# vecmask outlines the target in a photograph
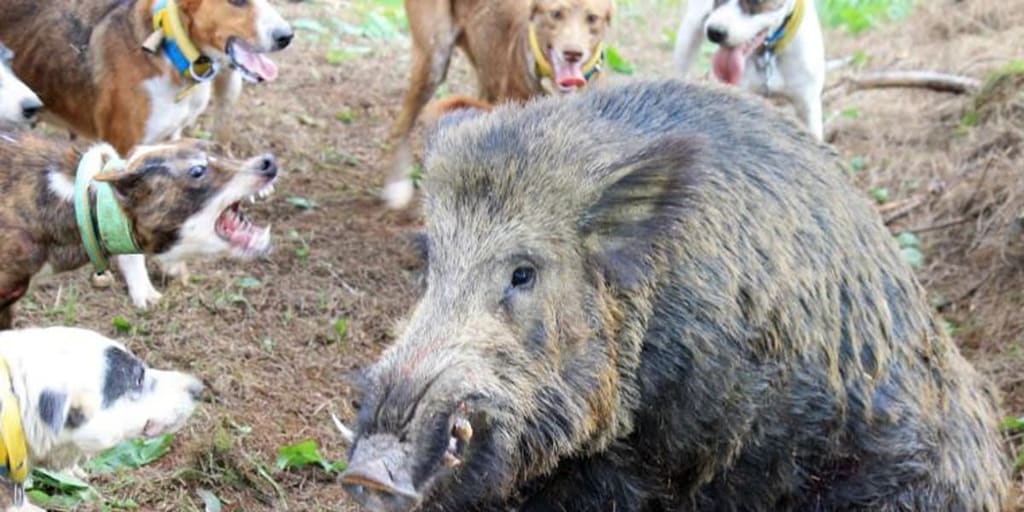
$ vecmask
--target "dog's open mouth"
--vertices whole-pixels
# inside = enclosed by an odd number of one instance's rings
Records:
[[[242,71],[245,78],[252,82],[270,82],[276,79],[278,75],[278,69],[275,63],[262,52],[255,49],[242,40],[236,37],[230,37],[227,44],[226,52],[233,66]]]
[[[747,42],[737,47],[728,47],[721,44],[712,59],[712,67],[714,75],[720,80],[731,85],[738,84],[743,74],[748,57],[763,45],[768,31],[764,30]]]
[[[256,256],[264,254],[270,249],[270,226],[262,227],[252,222],[241,209],[241,201],[236,201],[223,210],[215,222],[215,231],[217,235],[234,249],[247,256]],[[262,198],[273,192],[274,186],[272,181],[254,195],[249,197],[250,202],[255,202],[255,196]]]
[[[559,89],[563,93],[572,92],[587,86],[587,81],[582,68],[584,63],[583,58],[574,62],[568,62],[558,57],[552,49],[549,53],[549,58],[554,74],[554,80]]]

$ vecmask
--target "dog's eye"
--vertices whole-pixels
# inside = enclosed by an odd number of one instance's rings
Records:
[[[562,10],[561,9],[557,9],[553,11],[552,10],[551,15],[552,19],[559,21],[563,19],[564,15]]]
[[[234,6],[239,7],[243,7],[247,5],[248,4],[248,0],[228,0],[229,3]]]
[[[591,25],[595,24],[599,21],[599,17],[597,15],[593,14],[588,14],[586,17],[586,22]]]
[[[535,279],[536,269],[530,266],[522,266],[516,268],[513,272],[511,278],[510,283],[513,288],[524,288],[532,285]]]
[[[207,166],[203,165],[197,165],[189,168],[189,176],[193,178],[200,178],[205,174],[207,170]]]

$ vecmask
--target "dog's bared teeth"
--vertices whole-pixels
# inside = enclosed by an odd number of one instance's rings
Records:
[[[255,201],[256,199],[254,195],[250,195],[249,197],[248,195],[248,199],[250,203],[251,204],[255,204]]]

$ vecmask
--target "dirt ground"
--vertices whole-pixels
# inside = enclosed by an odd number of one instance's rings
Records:
[[[375,38],[335,28],[357,26],[376,14],[373,1],[322,0],[277,4],[290,19],[320,20],[331,33],[302,28],[292,47],[275,57],[282,70],[278,82],[246,88],[237,111],[236,154],[274,151],[286,170],[274,196],[248,209],[258,222],[272,222],[276,248],[269,260],[240,264],[228,261],[193,264],[191,282],[158,281],[165,298],[154,311],[135,313],[123,288],[92,289],[87,270],[55,277],[36,287],[20,306],[17,325],[79,324],[121,339],[154,366],[184,369],[200,375],[209,386],[209,399],[177,438],[169,456],[132,473],[97,478],[93,481],[108,498],[133,498],[142,510],[204,510],[197,489],[213,491],[230,511],[291,510],[354,510],[331,475],[315,467],[279,471],[273,467],[279,446],[315,438],[328,460],[344,459],[345,448],[330,421],[331,411],[350,421],[350,374],[367,363],[393,339],[393,327],[412,303],[412,254],[400,235],[418,227],[418,212],[389,213],[375,197],[383,178],[388,125],[397,114],[407,81],[408,43],[406,36]],[[970,359],[1003,388],[1008,415],[1024,415],[1024,162],[1024,80],[1008,74],[978,96],[905,89],[853,91],[842,87],[840,77],[865,71],[924,69],[963,74],[983,80],[1015,58],[1024,57],[1024,0],[918,1],[910,18],[855,36],[835,29],[826,33],[829,58],[859,55],[858,62],[831,72],[826,107],[827,135],[851,168],[851,179],[860,189],[881,199],[879,207],[895,234],[908,229],[918,236],[924,264],[918,272],[937,309]],[[666,32],[674,30],[682,11],[677,0],[621,1],[611,41],[636,67],[634,76],[613,75],[613,82],[674,75]],[[471,93],[473,81],[465,59],[459,56],[449,75],[448,91]],[[121,315],[132,325],[128,333],[117,331],[112,322]],[[348,324],[343,337],[334,327],[340,319]]]

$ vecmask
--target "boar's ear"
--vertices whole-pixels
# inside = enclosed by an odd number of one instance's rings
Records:
[[[661,253],[674,242],[669,239],[679,236],[679,226],[689,210],[693,208],[698,172],[696,168],[703,143],[697,138],[674,135],[660,138],[641,149],[612,164],[607,172],[611,182],[582,216],[580,227],[591,258],[603,272],[610,284],[623,289],[632,289],[650,276],[664,257]]]

